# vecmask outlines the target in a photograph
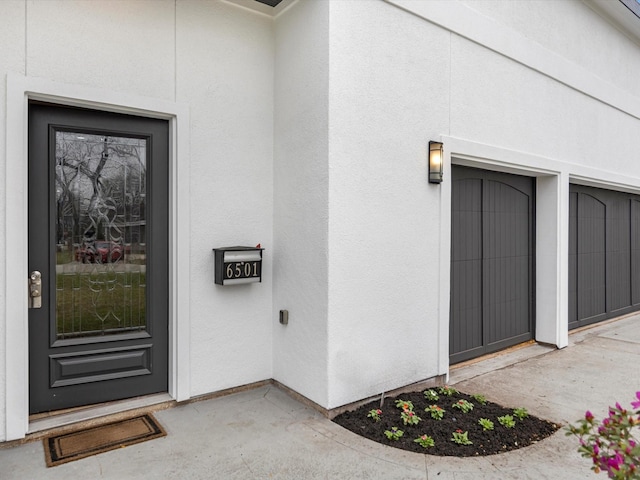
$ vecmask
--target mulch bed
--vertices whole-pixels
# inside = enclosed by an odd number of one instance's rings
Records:
[[[433,455],[462,457],[491,455],[521,448],[537,442],[551,435],[561,426],[530,415],[522,420],[514,417],[516,424],[514,428],[506,428],[499,423],[497,417],[507,415],[513,415],[513,408],[506,408],[488,401],[483,406],[469,395],[459,392],[449,396],[440,394],[438,401],[427,401],[422,392],[402,394],[394,398],[385,398],[381,408],[379,399],[352,411],[344,413],[334,418],[334,422],[355,433],[382,444],[406,450]],[[412,401],[414,407],[413,411],[422,419],[417,425],[404,425],[400,415],[402,410],[394,405],[397,399]],[[433,403],[446,410],[443,419],[439,420],[432,419],[430,413],[424,410]],[[472,445],[460,445],[452,441],[452,433],[458,431],[467,432]],[[473,403],[473,410],[465,414],[451,405],[462,399]],[[425,448],[413,440],[425,434],[431,436],[436,446]],[[399,440],[389,440],[384,432],[396,427],[405,432]],[[494,423],[494,429],[485,431],[478,421],[481,417],[489,419]],[[380,408],[383,412],[379,421],[367,417],[368,412]],[[433,388],[437,393],[439,388]]]

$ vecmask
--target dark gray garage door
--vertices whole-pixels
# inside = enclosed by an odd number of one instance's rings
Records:
[[[569,272],[569,329],[576,328],[640,309],[640,196],[619,192],[576,185],[570,185]]]
[[[533,339],[534,233],[533,219],[534,205],[534,182],[532,178],[455,166],[453,170],[452,201],[451,303],[450,308],[450,363],[456,363]]]

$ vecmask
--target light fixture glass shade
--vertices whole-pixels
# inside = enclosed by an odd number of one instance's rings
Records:
[[[429,141],[429,183],[441,183],[443,178],[443,143],[439,142]]]

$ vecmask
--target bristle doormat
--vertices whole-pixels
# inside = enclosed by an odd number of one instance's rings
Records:
[[[46,438],[43,441],[47,466],[51,467],[108,451],[160,437],[166,436],[166,432],[151,414],[140,416],[72,432]]]

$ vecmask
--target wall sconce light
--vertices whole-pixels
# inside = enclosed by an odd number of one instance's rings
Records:
[[[438,184],[442,182],[443,176],[443,143],[433,141],[429,141],[429,182]]]

